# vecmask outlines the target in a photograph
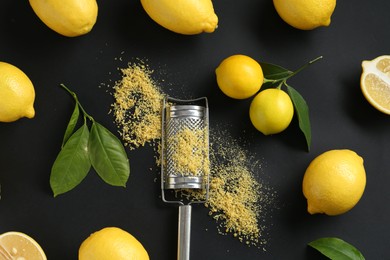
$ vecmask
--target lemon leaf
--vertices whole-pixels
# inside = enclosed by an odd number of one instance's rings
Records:
[[[86,176],[90,170],[91,164],[89,159],[88,148],[89,131],[87,125],[85,124],[78,129],[75,133],[71,135],[69,139],[59,153],[52,167],[50,178],[50,185],[55,197],[72,189],[78,185]]]
[[[290,86],[286,84],[287,90],[288,93],[294,105],[294,107],[296,111],[299,123],[299,126],[304,135],[305,136],[307,145],[308,151],[310,151],[311,141],[311,127],[309,115],[309,109],[307,103],[299,92]]]
[[[91,128],[91,132],[89,140],[89,149],[90,159],[93,167],[101,178],[107,183],[114,186],[121,186],[125,187],[130,173],[129,160],[122,144],[118,138],[102,125],[94,121]]]
[[[63,140],[62,144],[62,148],[68,140],[72,134],[78,121],[80,113],[79,110],[79,106],[76,102],[76,104],[72,114],[69,122],[66,129]]]
[[[290,75],[294,73],[293,72],[278,65],[273,64],[269,63],[261,62],[260,65],[263,71],[264,77],[266,79],[265,83],[267,83],[267,80],[271,82],[289,78]]]
[[[308,243],[308,245],[317,250],[329,258],[335,260],[363,260],[365,259],[361,252],[357,248],[341,239],[334,237],[324,237],[326,238],[321,238]]]
[[[118,138],[107,129],[95,121],[93,117],[88,114],[80,103],[76,94],[69,89],[64,84],[59,84],[70,94],[71,94],[76,103],[75,107],[65,133],[61,151],[53,165],[50,180],[50,184],[54,193],[54,196],[69,191],[78,185],[85,177],[92,166],[100,177],[107,183],[114,186],[125,186],[129,176],[130,172],[129,160],[122,144]],[[73,133],[75,127],[81,112],[84,117],[84,124],[80,129]],[[89,130],[86,119],[88,119],[92,122],[91,133]]]

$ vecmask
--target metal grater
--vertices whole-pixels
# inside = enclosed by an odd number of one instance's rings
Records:
[[[178,249],[177,260],[188,260],[190,255],[191,206],[192,203],[203,203],[207,201],[209,192],[209,175],[208,171],[209,167],[209,139],[208,103],[206,97],[190,100],[181,100],[167,97],[163,99],[162,120],[161,160],[161,183],[162,201],[169,203],[174,203],[179,204],[178,239]],[[170,191],[174,193],[184,189],[194,189],[204,191],[205,195],[203,200],[190,200],[185,202],[177,196],[173,196],[173,199],[168,199],[167,193]],[[183,154],[178,143],[179,138],[174,139],[182,133],[190,133],[192,137],[196,138],[196,142],[194,146],[190,146],[189,154]],[[200,165],[194,169],[190,170],[191,167],[186,168],[178,165],[177,160],[181,155],[187,158],[196,158]],[[183,139],[182,142],[191,141]]]

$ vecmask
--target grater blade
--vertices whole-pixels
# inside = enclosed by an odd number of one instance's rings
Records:
[[[164,190],[173,189],[173,190],[182,189],[206,189],[208,194],[209,153],[208,148],[209,143],[208,136],[208,107],[206,98],[202,98],[191,100],[182,100],[170,98],[165,98],[163,103],[162,126],[162,141],[161,184],[164,202],[165,201]]]

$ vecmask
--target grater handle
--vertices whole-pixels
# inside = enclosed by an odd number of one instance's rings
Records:
[[[177,259],[180,260],[189,260],[190,258],[190,244],[191,222],[191,217],[192,209],[191,205],[180,205],[179,208],[178,230],[178,246]]]

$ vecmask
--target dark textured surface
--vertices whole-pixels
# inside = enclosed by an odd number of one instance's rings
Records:
[[[382,0],[366,1],[338,1],[330,27],[307,31],[297,30],[284,23],[277,14],[271,1],[234,0],[215,0],[214,7],[219,19],[219,27],[214,33],[191,36],[178,35],[159,26],[146,15],[139,1],[129,0],[99,1],[99,14],[97,23],[90,34],[76,38],[66,38],[50,30],[36,16],[27,1],[1,0],[0,5],[0,60],[14,64],[23,70],[34,83],[36,92],[36,116],[33,120],[23,119],[13,123],[0,123],[0,182],[2,187],[0,205],[0,233],[11,230],[22,231],[32,236],[42,245],[49,259],[77,259],[78,246],[92,232],[107,226],[118,226],[132,233],[144,244],[152,259],[176,259],[177,208],[162,204],[159,196],[158,173],[149,169],[155,167],[152,149],[148,147],[128,152],[131,165],[131,175],[126,189],[107,186],[92,171],[77,189],[53,199],[49,184],[51,166],[60,148],[63,134],[74,105],[73,99],[58,86],[63,83],[76,92],[82,104],[95,119],[114,132],[113,116],[108,114],[113,99],[102,84],[110,85],[121,77],[117,70],[136,58],[146,59],[156,78],[164,81],[162,87],[166,93],[179,97],[208,96],[210,103],[210,118],[212,127],[223,124],[234,138],[239,137],[244,140],[249,151],[262,161],[260,178],[264,179],[278,194],[277,207],[265,224],[268,228],[266,252],[253,247],[249,248],[231,236],[222,236],[217,233],[216,225],[202,206],[193,209],[191,259],[321,259],[318,253],[306,246],[309,241],[326,236],[336,236],[350,242],[360,249],[367,259],[389,259],[388,251],[390,182],[390,117],[377,111],[367,103],[360,91],[361,61],[390,53],[390,2]],[[305,98],[310,108],[313,138],[311,152],[306,152],[305,141],[296,121],[282,134],[265,137],[250,125],[248,114],[250,100],[240,101],[229,99],[220,92],[216,84],[214,70],[223,59],[235,53],[247,54],[259,61],[274,63],[293,70],[314,58],[323,55],[323,59],[289,81]],[[313,158],[325,150],[344,148],[353,149],[364,158],[367,175],[367,187],[361,200],[353,210],[340,216],[309,215],[306,211],[306,202],[300,189],[304,171]]]

